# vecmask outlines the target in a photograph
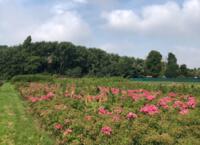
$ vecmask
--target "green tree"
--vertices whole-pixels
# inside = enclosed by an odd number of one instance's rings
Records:
[[[162,64],[161,59],[162,61],[162,54],[161,56],[160,52],[153,50],[148,54],[145,64],[145,68],[146,74],[152,76],[152,77],[156,77],[160,76],[162,69]]]
[[[25,48],[29,47],[32,41],[32,40],[31,36],[29,36],[24,40],[23,45]]]
[[[186,64],[182,64],[180,67],[180,75],[186,77],[188,77],[188,69]]]
[[[169,53],[168,56],[168,61],[166,67],[165,76],[168,78],[176,78],[178,76],[179,72],[179,66],[178,66],[176,57],[173,53]]]

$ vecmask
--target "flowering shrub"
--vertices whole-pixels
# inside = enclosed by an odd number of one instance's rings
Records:
[[[102,107],[101,106],[98,110],[98,113],[101,115],[111,115],[113,113],[111,112],[110,112]]]
[[[138,84],[122,82],[108,82],[95,80],[88,82],[77,79],[73,79],[60,84],[34,83],[19,86],[20,93],[26,98],[30,106],[29,111],[41,121],[41,125],[55,136],[58,145],[93,144],[117,144],[121,145],[136,144],[142,144],[146,145],[151,144],[184,144],[187,138],[192,138],[196,143],[190,142],[184,145],[199,143],[197,138],[200,136],[199,130],[200,126],[198,99],[190,94],[186,94],[171,92],[164,93],[159,90],[145,89],[138,88]],[[110,83],[109,87],[106,85]]]
[[[58,123],[54,125],[54,128],[58,130],[62,129],[64,127],[60,124]]]
[[[197,103],[195,97],[191,97],[191,95],[188,99],[187,106],[193,108],[195,108]]]
[[[44,101],[47,100],[45,101],[51,100],[54,96],[55,95],[51,92],[50,92],[46,95],[44,95],[40,97],[31,97],[33,96],[27,97],[29,101],[31,101],[33,103],[40,101]]]
[[[174,100],[170,97],[164,97],[160,99],[158,103],[158,105],[165,109],[168,109],[169,107],[169,105],[168,104]]]
[[[137,115],[135,113],[129,112],[127,115],[127,117],[129,120],[137,118]]]
[[[158,108],[154,105],[150,105],[148,104],[146,105],[140,109],[140,113],[141,112],[145,113],[149,115],[153,115],[159,113],[159,112]]]
[[[101,132],[105,135],[111,135],[112,131],[112,129],[108,126],[104,126],[101,130]]]

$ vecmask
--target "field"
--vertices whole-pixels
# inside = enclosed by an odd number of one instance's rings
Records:
[[[50,139],[48,144],[71,145],[200,145],[200,107],[199,103],[200,99],[200,84],[169,83],[148,83],[134,82],[126,79],[118,78],[85,78],[79,79],[63,78],[48,82],[44,81],[33,81],[35,82],[16,81],[13,83],[21,95],[21,99],[25,104],[27,115],[30,115],[40,123],[33,125],[46,131],[41,135],[46,136],[48,134],[55,143],[53,143]],[[47,142],[48,138],[43,138],[40,143],[31,143],[34,144],[46,144],[41,142]]]

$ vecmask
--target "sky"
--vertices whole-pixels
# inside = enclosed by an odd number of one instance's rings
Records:
[[[144,58],[148,55],[149,51],[154,50],[160,51],[163,56],[163,60],[166,60],[168,52],[172,52],[176,54],[179,64],[187,64],[189,68],[200,67],[200,0],[0,0],[0,45],[16,45],[23,42],[23,41],[28,35],[32,36],[33,41],[69,41],[75,44],[90,47],[100,48],[108,52],[123,55]]]

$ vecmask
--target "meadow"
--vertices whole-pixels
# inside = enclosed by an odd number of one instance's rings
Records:
[[[200,107],[199,103],[200,99],[200,84],[184,83],[149,83],[135,82],[127,79],[117,78],[60,78],[46,81],[45,80],[41,81],[34,80],[34,82],[14,80],[13,83],[21,95],[21,99],[27,104],[26,111],[40,123],[39,127],[43,129],[51,135],[55,139],[55,144],[62,145],[68,144],[71,145],[200,145]]]

